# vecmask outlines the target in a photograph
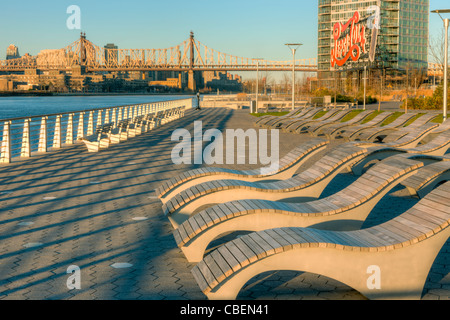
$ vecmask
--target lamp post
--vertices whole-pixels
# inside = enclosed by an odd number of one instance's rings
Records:
[[[366,110],[366,88],[367,72],[367,66],[364,66],[364,96],[363,109]]]
[[[259,88],[259,60],[261,60],[261,58],[255,58],[257,64],[256,79],[256,112],[258,112],[258,104]]]
[[[441,13],[450,13],[450,9],[445,9],[441,10],[434,10],[430,12],[435,13],[436,13],[440,16],[444,23],[445,33],[444,45],[445,49],[444,58],[444,78],[443,109],[443,121],[445,122],[447,118],[447,104],[448,92],[447,94],[448,86],[448,37],[449,21],[448,17],[447,19],[442,18]]]
[[[291,49],[293,56],[293,60],[292,79],[292,110],[296,109],[295,108],[295,56],[296,50],[303,44],[299,43],[289,43],[285,45],[287,46]]]

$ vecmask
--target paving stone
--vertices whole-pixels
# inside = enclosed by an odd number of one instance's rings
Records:
[[[51,299],[72,300],[114,299],[151,300],[175,299],[206,300],[190,271],[195,264],[188,263],[173,239],[171,224],[162,213],[161,204],[154,191],[162,182],[198,165],[173,165],[170,154],[172,147],[177,143],[171,141],[171,133],[177,128],[186,128],[192,131],[194,120],[202,120],[205,128],[235,129],[253,128],[252,118],[247,111],[216,108],[187,113],[186,117],[97,153],[88,153],[82,143],[65,147],[61,150],[0,167],[0,181],[7,181],[10,193],[0,194],[0,285],[0,300]],[[237,299],[296,299],[314,300],[365,299],[358,292],[336,281],[319,275],[294,271],[264,273],[251,280]],[[425,285],[423,299],[448,299],[450,279],[450,239],[439,254]],[[406,197],[404,188],[398,187],[382,199],[369,216],[363,227],[375,225],[392,218],[392,211],[402,212],[418,201],[414,198]],[[280,133],[280,155],[286,153],[311,137]],[[81,269],[82,290],[69,290],[66,285],[68,265],[77,264]],[[354,181],[352,174],[339,174],[324,191],[323,196],[329,195]],[[111,265],[117,262],[132,263],[132,268],[112,269]],[[228,166],[239,169],[251,169],[260,166],[247,164]],[[324,154],[319,153],[304,164],[305,169]],[[42,246],[26,249],[23,244],[41,242]],[[338,140],[330,142],[330,147],[338,147],[343,142]],[[18,225],[24,222],[34,222],[30,225]],[[145,217],[145,220],[132,220],[137,217]]]

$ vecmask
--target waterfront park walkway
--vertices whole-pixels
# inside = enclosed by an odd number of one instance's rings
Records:
[[[202,121],[204,129],[241,129],[253,128],[253,117],[245,110],[234,110],[218,108],[200,110],[187,109],[184,117],[96,153],[89,153],[84,144],[78,143],[21,161],[0,165],[0,299],[85,299],[149,299],[156,300],[169,299],[202,300],[206,299],[191,273],[194,263],[189,263],[175,242],[172,225],[162,211],[162,203],[153,192],[162,182],[197,166],[191,165],[173,165],[170,152],[177,142],[170,141],[174,129],[185,128],[193,133],[194,121]],[[250,281],[239,294],[238,299],[365,299],[361,294],[346,285],[317,274],[287,271],[263,273]],[[450,241],[446,242],[434,263],[425,286],[422,299],[448,299],[450,295]],[[417,203],[418,199],[410,197],[403,186],[398,186],[382,199],[369,216],[363,227],[368,227],[390,219],[386,212],[402,213]],[[280,157],[311,137],[280,131]],[[335,190],[353,182],[357,178],[349,173],[340,173],[324,191],[323,196],[331,195]],[[67,268],[73,264],[80,268],[81,288],[69,290],[67,286]],[[305,167],[320,158],[323,153],[319,153],[307,161]],[[332,139],[328,148],[338,148],[341,141]],[[230,168],[247,169],[260,166],[235,165]],[[233,239],[238,235],[232,234],[223,241]]]

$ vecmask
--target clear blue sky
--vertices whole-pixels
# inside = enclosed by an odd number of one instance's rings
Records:
[[[164,48],[177,45],[189,37],[189,31],[194,31],[196,39],[211,48],[237,56],[261,58],[272,60],[290,60],[292,55],[284,43],[291,42],[300,42],[304,44],[297,53],[298,58],[317,57],[317,0],[172,0],[168,1],[156,0],[92,0],[88,1],[84,0],[22,0],[20,1],[2,1],[0,9],[0,60],[5,58],[7,45],[14,43],[19,47],[20,54],[29,53],[34,56],[42,49],[56,49],[64,47],[79,38],[80,30],[69,30],[66,26],[66,21],[69,16],[65,11],[69,5],[78,5],[81,9],[81,29],[87,34],[87,38],[99,46],[112,42],[122,48]],[[430,23],[430,34],[438,33],[443,24],[437,15],[431,14]],[[450,0],[430,0],[430,10],[440,8],[450,8]]]

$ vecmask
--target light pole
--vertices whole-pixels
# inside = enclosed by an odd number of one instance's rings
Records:
[[[258,112],[258,104],[259,88],[259,60],[261,60],[261,58],[256,58],[257,67],[256,78],[256,112]]]
[[[448,35],[449,23],[449,19],[444,19],[442,18],[441,13],[450,13],[450,9],[445,9],[441,10],[434,10],[430,12],[435,13],[436,13],[440,16],[444,23],[445,33],[444,45],[445,49],[444,58],[444,78],[443,99],[443,122],[445,122],[447,118],[447,104],[448,92],[447,94],[448,86]]]
[[[295,56],[296,50],[303,44],[299,43],[289,43],[285,45],[287,46],[291,49],[293,56],[293,60],[292,79],[292,110],[296,109],[295,108]]]
[[[367,66],[364,66],[364,96],[363,109],[366,110],[366,88],[367,72]]]

